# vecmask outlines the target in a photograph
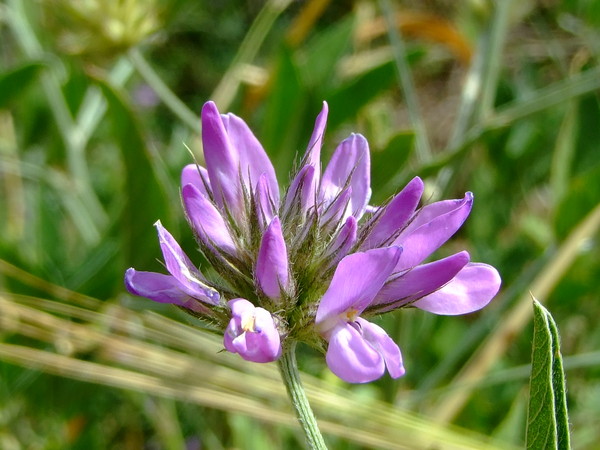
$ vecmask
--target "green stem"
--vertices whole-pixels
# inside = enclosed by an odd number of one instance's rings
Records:
[[[180,120],[197,133],[200,134],[201,130],[199,117],[182,102],[169,88],[146,60],[137,48],[132,48],[129,52],[129,58],[132,64],[143,79],[150,85],[157,95],[164,103]]]
[[[63,69],[60,63],[50,60],[53,64],[48,64],[48,69],[41,74],[41,84],[49,106],[57,125],[57,129],[63,141],[66,150],[67,162],[72,184],[71,188],[83,199],[84,210],[89,217],[89,227],[83,238],[88,238],[88,243],[95,244],[100,240],[102,228],[108,223],[107,215],[91,184],[84,147],[77,138],[78,131],[62,90],[59,72]],[[7,22],[11,27],[16,40],[26,55],[32,60],[45,60],[47,55],[36,35],[33,24],[28,15],[30,3],[23,0],[12,0],[7,3]]]
[[[98,86],[94,85],[88,88],[84,96],[75,121],[76,125],[76,132],[74,138],[75,145],[82,148],[85,148],[106,112],[108,107],[101,90]],[[134,68],[127,58],[121,57],[110,70],[108,74],[108,80],[111,84],[120,87],[124,86],[134,72]]]
[[[279,364],[281,375],[299,422],[304,432],[308,445],[310,449],[327,449],[316,420],[301,382],[295,354],[296,344],[294,341],[283,353],[279,360]]]
[[[392,52],[401,88],[411,123],[415,131],[415,145],[416,155],[420,163],[428,162],[431,158],[432,153],[427,134],[426,126],[421,113],[416,93],[416,90],[407,58],[405,46],[402,37],[396,28],[395,19],[395,15],[389,0],[380,0],[379,5],[387,25],[389,40],[392,48]]]
[[[474,123],[478,123],[490,117],[494,111],[494,104],[498,87],[498,82],[502,68],[502,53],[510,25],[509,18],[512,7],[513,0],[502,0],[494,2],[494,8],[491,26],[489,32],[489,45],[486,50],[486,55],[484,59],[484,65],[481,80],[481,97],[476,104]]]
[[[238,91],[241,82],[240,73],[240,68],[246,64],[251,64],[276,20],[283,11],[291,4],[291,0],[271,0],[266,2],[261,10],[252,24],[231,64],[212,94],[211,97],[219,107],[225,110],[229,107]]]

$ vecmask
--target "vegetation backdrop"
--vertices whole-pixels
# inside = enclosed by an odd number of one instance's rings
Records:
[[[127,295],[122,280],[127,267],[162,271],[153,223],[160,218],[192,255],[195,244],[179,204],[179,172],[184,165],[202,157],[198,118],[201,105],[208,99],[244,118],[259,137],[283,181],[306,144],[323,99],[329,102],[330,114],[324,148],[326,157],[350,131],[365,134],[372,148],[373,203],[382,202],[417,174],[425,180],[427,202],[474,192],[475,204],[468,222],[446,247],[447,253],[467,248],[474,259],[497,266],[504,280],[500,295],[482,312],[462,317],[442,317],[405,309],[380,319],[403,350],[407,374],[395,382],[387,377],[367,385],[346,385],[329,372],[320,353],[301,348],[300,363],[311,401],[330,446],[336,449],[383,448],[512,448],[524,445],[532,330],[531,291],[552,313],[561,332],[574,448],[593,448],[600,439],[600,350],[599,253],[600,199],[600,31],[600,3],[594,0],[544,1],[523,0],[415,1],[328,0],[208,1],[164,0],[5,0],[0,3],[0,449],[158,449],[293,448],[302,442],[275,365],[255,365],[221,351],[220,337],[209,334],[175,308]]]

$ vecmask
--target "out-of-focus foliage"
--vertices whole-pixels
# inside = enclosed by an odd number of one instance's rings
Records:
[[[0,11],[0,448],[250,448],[294,448],[300,442],[273,367],[253,365],[220,353],[217,341],[176,311],[123,293],[122,275],[127,267],[162,271],[153,223],[160,218],[192,256],[195,245],[179,206],[178,177],[183,164],[202,159],[197,118],[202,102],[214,98],[222,111],[232,111],[248,120],[284,179],[307,144],[321,101],[329,101],[330,116],[324,148],[326,158],[348,132],[363,132],[372,146],[373,203],[381,203],[416,174],[425,178],[428,202],[474,191],[475,207],[465,227],[446,247],[448,252],[468,248],[474,260],[496,265],[503,277],[502,294],[480,313],[451,319],[405,310],[381,319],[403,350],[408,375],[397,381],[386,379],[364,386],[346,386],[330,374],[321,356],[307,349],[299,356],[316,412],[331,448],[452,448],[517,447],[524,445],[532,326],[530,291],[551,310],[561,332],[573,447],[592,448],[598,442],[600,343],[600,254],[598,247],[600,190],[599,7],[596,1],[540,2],[526,1],[399,2],[303,0],[197,2],[184,0],[144,1],[3,0]],[[396,57],[408,63],[411,92],[401,90]],[[387,35],[390,22],[401,36],[401,46]],[[381,14],[388,2],[398,15]],[[413,95],[417,108],[405,101]]]

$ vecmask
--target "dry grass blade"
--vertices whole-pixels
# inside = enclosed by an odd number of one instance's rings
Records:
[[[452,383],[463,387],[453,391],[451,395],[444,397],[431,409],[432,415],[440,422],[449,422],[458,414],[473,393],[474,388],[483,378],[494,364],[504,353],[510,344],[532,317],[531,296],[530,292],[525,292],[496,328],[480,346],[463,369],[455,378]],[[554,257],[533,282],[530,289],[531,293],[540,299],[546,299],[568,269],[573,263],[585,241],[595,235],[600,227],[600,205],[597,205],[588,215],[573,231],[561,246]]]
[[[176,399],[226,411],[245,414],[264,422],[289,427],[296,427],[276,365],[249,364],[234,355],[222,351],[220,338],[198,329],[155,314],[135,312],[114,304],[105,304],[96,301],[96,311],[61,302],[33,297],[4,294],[0,298],[0,327],[5,334],[18,334],[39,340],[45,347],[54,346],[54,351],[9,344],[0,344],[0,358],[12,363],[75,379]],[[429,448],[442,445],[446,448],[496,448],[485,438],[466,431],[434,424],[414,414],[375,400],[365,402],[346,390],[334,387],[314,377],[302,376],[323,432],[367,446],[383,448]]]

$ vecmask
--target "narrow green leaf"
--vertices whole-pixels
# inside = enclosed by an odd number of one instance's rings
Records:
[[[329,103],[330,109],[328,124],[328,129],[335,129],[341,124],[346,121],[354,118],[359,110],[379,95],[393,86],[395,81],[395,73],[393,63],[388,62],[356,77],[347,82],[327,95],[326,97]]]
[[[397,178],[405,166],[414,148],[414,133],[404,131],[396,134],[391,138],[385,146],[382,151],[374,151],[371,155],[371,163],[372,173],[371,182],[376,202],[382,202],[392,194],[397,191],[399,183]]]
[[[553,343],[552,382],[554,392],[557,442],[559,449],[570,449],[570,437],[568,415],[566,395],[566,382],[564,372],[562,357],[560,350],[560,340],[557,327],[550,313],[546,310],[549,325]]]
[[[418,162],[423,163],[427,161],[431,158],[431,147],[429,141],[427,129],[419,103],[411,69],[410,69],[407,51],[403,39],[394,22],[394,11],[389,0],[379,0],[378,4],[383,14],[386,24],[393,57],[398,78],[399,86],[402,93],[412,128],[415,130],[415,152]]]
[[[564,239],[570,232],[600,201],[600,185],[597,181],[600,176],[600,163],[592,166],[590,165],[589,169],[571,179],[569,188],[558,206],[555,213],[554,224],[555,231],[559,239]]]
[[[505,127],[510,125],[533,114],[561,105],[570,100],[597,91],[600,87],[600,67],[596,67],[556,82],[538,90],[531,92],[526,98],[519,98],[499,108],[495,114],[484,124],[484,129],[496,129]]]
[[[567,191],[575,153],[578,135],[578,130],[580,125],[578,121],[578,99],[573,99],[568,103],[562,123],[558,133],[554,150],[550,175],[550,182],[553,193],[552,197],[555,202],[559,202]]]
[[[528,411],[528,421],[526,442],[528,449],[570,449],[570,444],[565,389],[565,382],[560,349],[559,337],[556,325],[551,315],[538,301],[534,299],[534,328],[531,377],[530,382],[530,395]]]
[[[45,66],[44,64],[37,62],[25,64],[15,69],[0,74],[0,109],[5,108],[13,99],[18,98],[23,91],[36,79],[39,73]]]
[[[151,153],[143,134],[141,126],[123,93],[116,87],[101,79],[96,80],[102,91],[108,103],[108,115],[112,120],[113,129],[122,154],[125,167],[125,181],[126,199],[119,225],[125,251],[126,264],[133,266],[142,266],[156,256],[156,233],[152,225],[159,219],[168,219],[164,216],[169,214],[169,205],[178,205],[177,200],[171,201],[165,179],[159,171],[160,163],[157,154]]]
[[[325,92],[335,78],[334,73],[337,66],[343,55],[351,43],[352,33],[354,25],[354,16],[352,15],[335,23],[327,29],[317,35],[308,45],[305,51],[301,52],[301,59],[302,64],[298,65],[307,86],[315,88],[320,92]]]
[[[278,56],[276,68],[274,72],[272,88],[266,103],[262,129],[260,134],[261,140],[267,152],[275,162],[277,173],[287,173],[290,169],[291,164],[298,149],[297,145],[300,134],[303,114],[308,100],[308,93],[302,82],[297,65],[293,59],[291,50],[283,45]]]

